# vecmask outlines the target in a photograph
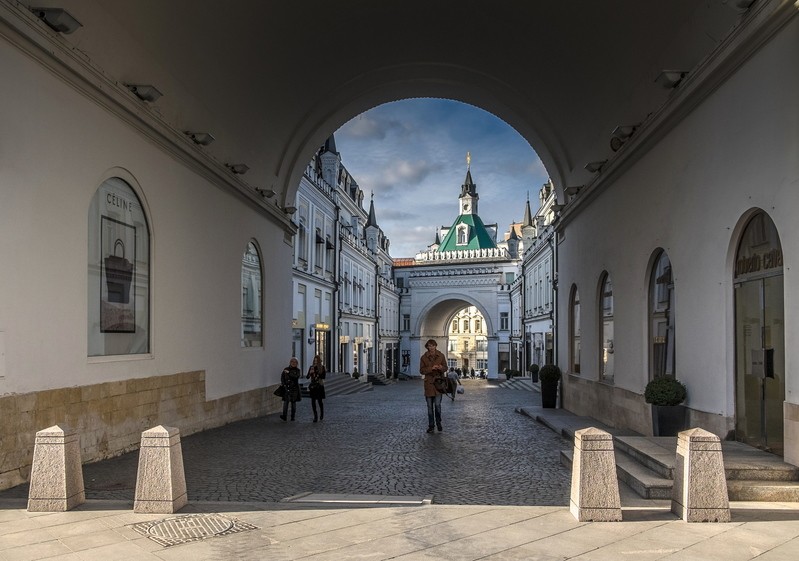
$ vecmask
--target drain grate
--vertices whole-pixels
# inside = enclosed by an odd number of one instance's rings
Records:
[[[161,545],[167,547],[205,539],[216,536],[221,536],[258,528],[256,526],[218,514],[189,514],[143,523],[132,524],[134,530]]]

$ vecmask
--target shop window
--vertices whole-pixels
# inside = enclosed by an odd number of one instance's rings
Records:
[[[150,353],[150,233],[146,214],[139,198],[131,186],[120,177],[113,177],[101,183],[90,203],[88,219],[88,341],[87,356],[143,354]]]
[[[262,345],[262,282],[261,261],[257,247],[253,242],[249,242],[243,256],[241,273],[242,285],[241,320],[241,328],[242,336],[241,347],[258,347]]]
[[[614,383],[614,306],[612,282],[609,275],[606,271],[602,276],[600,282],[600,296],[599,300],[600,308],[600,341],[601,345],[600,352],[600,380],[607,383]]]
[[[581,338],[580,315],[580,301],[577,287],[573,285],[571,290],[569,324],[570,358],[570,368],[572,373],[579,374],[581,370]]]
[[[649,291],[649,304],[650,330],[649,334],[650,348],[650,378],[655,378],[663,376],[675,376],[675,325],[674,287],[672,269],[669,258],[665,251],[659,250],[655,257],[650,276]]]

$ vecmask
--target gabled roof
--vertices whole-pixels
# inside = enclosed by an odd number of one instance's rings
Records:
[[[497,248],[496,244],[478,215],[466,214],[458,216],[458,217],[442,241],[437,251],[440,252],[466,250]],[[468,239],[466,244],[457,244],[459,227],[462,223],[468,225]]]

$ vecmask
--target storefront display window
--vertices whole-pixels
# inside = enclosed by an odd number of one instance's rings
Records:
[[[139,197],[127,182],[116,176],[105,181],[97,190],[90,205],[88,220],[88,356],[143,354],[150,352],[150,234],[147,219]]]
[[[262,323],[261,318],[262,284],[261,261],[258,250],[253,242],[249,242],[243,256],[242,263],[242,291],[241,324],[242,334],[241,347],[262,347]]]

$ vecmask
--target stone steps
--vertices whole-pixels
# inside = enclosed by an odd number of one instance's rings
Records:
[[[327,398],[337,395],[346,395],[364,392],[373,390],[372,384],[368,382],[365,383],[344,374],[328,372],[325,381],[325,393]],[[309,383],[308,379],[303,378],[300,382],[301,386],[301,393],[303,397],[309,397],[309,393],[307,387]]]

